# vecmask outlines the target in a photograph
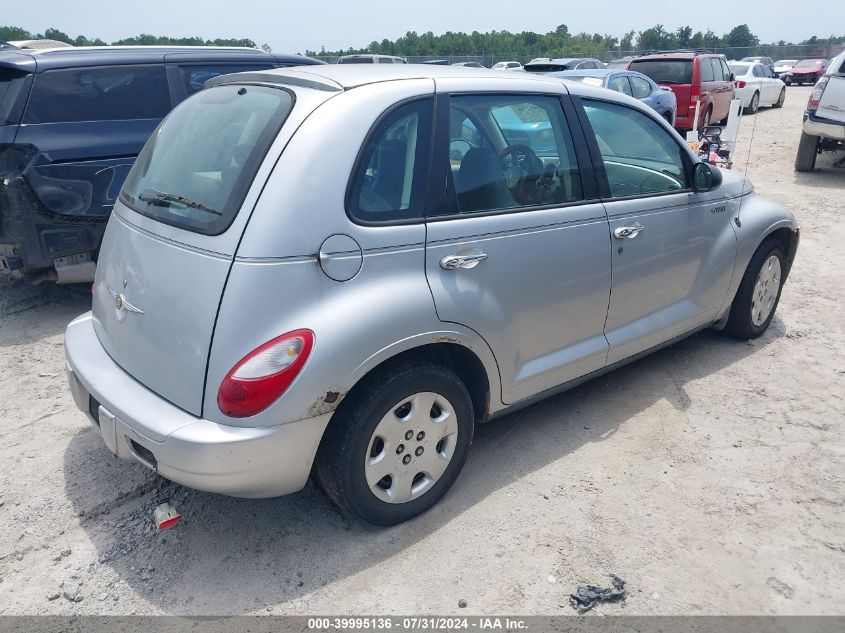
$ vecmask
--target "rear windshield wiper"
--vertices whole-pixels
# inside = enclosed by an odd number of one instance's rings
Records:
[[[171,203],[175,203],[216,215],[222,216],[222,213],[204,204],[179,195],[162,192],[147,190],[139,194],[138,198],[142,201],[155,206],[170,207]]]

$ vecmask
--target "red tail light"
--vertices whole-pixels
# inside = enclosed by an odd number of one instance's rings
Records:
[[[817,110],[825,88],[829,80],[829,76],[823,76],[814,86],[808,101],[807,110],[812,111]]]
[[[248,354],[235,365],[226,376],[219,387],[217,398],[218,407],[226,416],[239,418],[251,416],[261,412],[286,392],[304,365],[313,347],[314,335],[312,331],[304,329],[290,332],[265,343]]]
[[[743,80],[738,80],[736,84],[737,88],[743,88],[747,85],[745,81]]]
[[[701,96],[701,86],[691,85],[691,96],[690,98],[692,103],[699,101]]]

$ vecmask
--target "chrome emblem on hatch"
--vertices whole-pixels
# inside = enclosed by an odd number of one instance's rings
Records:
[[[121,310],[137,314],[144,314],[143,310],[136,307],[127,301],[125,296],[110,287],[108,287],[109,294],[114,298],[114,306],[117,311],[121,311]]]

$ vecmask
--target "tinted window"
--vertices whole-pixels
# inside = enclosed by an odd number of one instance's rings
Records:
[[[658,84],[690,84],[692,80],[692,60],[675,59],[663,60],[635,60],[631,62],[630,69],[635,70],[649,77]]]
[[[570,133],[564,118],[560,102],[557,98],[541,96],[513,96],[478,95],[452,97],[450,112],[450,165],[458,212],[470,212],[561,204],[582,199],[581,182]]]
[[[370,64],[374,63],[373,58],[369,57],[365,57],[361,58],[342,58],[338,59],[338,64]]]
[[[427,175],[430,150],[433,101],[424,99],[402,105],[391,112],[383,119],[367,142],[359,158],[350,191],[349,210],[354,217],[367,221],[381,221],[422,218],[424,214],[426,195]]]
[[[16,97],[19,93],[21,81],[26,77],[27,73],[22,72],[10,69],[0,68],[0,125],[5,125],[10,117],[11,110],[17,101]]]
[[[219,234],[228,227],[236,215],[259,166],[293,104],[293,97],[286,91],[267,87],[226,85],[201,91],[177,106],[155,131],[135,162],[121,192],[121,199],[138,212],[185,229],[207,234]]]
[[[646,114],[625,106],[604,102],[584,100],[585,109],[600,150],[613,197],[653,194],[684,189],[688,186],[682,148],[663,127]]]
[[[49,71],[36,75],[23,123],[42,123],[162,118],[170,109],[171,105],[169,89],[163,66],[118,66],[106,68],[90,68]]]
[[[632,92],[630,84],[627,76],[620,76],[618,75],[611,78],[608,82],[607,88],[631,96]]]
[[[717,77],[721,80],[721,67],[717,68],[718,73],[714,75],[714,70],[710,58],[700,58],[700,66],[701,82],[713,82]],[[718,60],[716,60],[717,65],[718,67]]]
[[[629,77],[632,86],[633,96],[638,99],[643,99],[648,97],[652,91],[652,87],[647,80],[637,77]]]
[[[233,64],[229,65],[209,65],[181,66],[179,67],[183,83],[187,94],[190,95],[202,89],[206,81],[220,75],[257,70],[263,70],[273,68],[273,64]]]
[[[748,71],[750,66],[747,64],[730,64],[729,70],[737,76],[744,76]]]

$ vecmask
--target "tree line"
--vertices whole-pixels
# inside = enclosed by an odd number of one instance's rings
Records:
[[[613,52],[621,55],[641,52],[685,48],[717,50],[733,57],[771,52],[781,57],[802,57],[835,54],[845,43],[845,36],[812,37],[797,43],[778,41],[763,45],[746,23],[736,26],[720,36],[711,30],[695,31],[689,25],[668,31],[661,23],[642,31],[632,30],[619,37],[606,34],[570,33],[567,25],[561,24],[548,33],[499,31],[466,33],[448,31],[440,35],[410,31],[395,40],[385,39],[371,42],[367,47],[328,51],[324,47],[317,51],[306,50],[305,55],[323,57],[365,53],[418,57],[458,55],[472,56],[513,57],[524,60],[540,56],[563,57],[570,55],[599,56]],[[176,37],[143,34],[111,42],[112,45],[242,46],[258,48],[256,42],[248,38],[220,38],[211,40],[200,37]],[[102,46],[110,44],[98,37],[93,38],[83,35],[71,36],[55,28],[46,29],[43,33],[32,33],[21,27],[0,26],[0,41],[39,39],[51,39],[77,46]],[[264,44],[260,48],[269,51],[271,46]]]
[[[371,42],[366,48],[328,51],[324,47],[319,51],[305,51],[308,56],[333,56],[364,53],[406,56],[440,56],[455,55],[529,58],[542,56],[563,57],[574,54],[592,56],[604,52],[615,51],[621,54],[686,48],[743,51],[760,47],[772,48],[777,47],[785,52],[788,47],[796,49],[793,55],[810,55],[814,46],[822,49],[830,42],[837,44],[845,43],[845,36],[831,38],[814,36],[798,43],[782,41],[763,45],[747,24],[738,25],[720,36],[710,30],[694,32],[692,27],[685,26],[672,31],[659,24],[642,31],[631,30],[620,37],[597,33],[570,33],[568,26],[561,24],[548,33],[496,31],[481,33],[476,31],[469,33],[448,31],[440,36],[429,31],[421,34],[411,30],[395,40],[386,39]]]
[[[169,45],[192,46],[233,46],[258,48],[257,44],[249,38],[227,38],[207,39],[200,37],[174,37],[143,34],[136,36],[117,40],[110,43],[112,45]],[[36,40],[45,39],[60,41],[76,46],[105,46],[110,44],[98,37],[90,38],[84,35],[80,35],[73,37],[57,29],[49,28],[42,33],[32,33],[23,28],[14,26],[0,26],[0,41]],[[268,51],[270,47],[265,44],[261,47]]]

